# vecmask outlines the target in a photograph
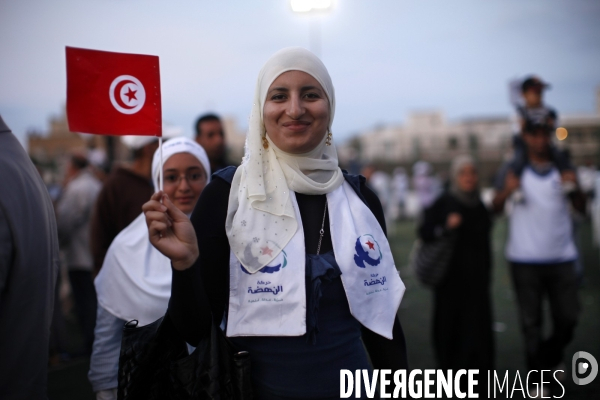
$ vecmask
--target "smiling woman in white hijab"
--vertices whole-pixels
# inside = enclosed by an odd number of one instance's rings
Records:
[[[95,281],[95,285],[98,298],[98,308],[93,351],[90,364],[89,379],[99,400],[116,399],[117,373],[122,330],[125,322],[135,319],[139,321],[139,325],[146,325],[163,316],[166,311],[171,291],[171,277],[170,260],[153,247],[148,239],[148,233],[143,212],[134,221],[116,236],[109,248],[101,270]],[[193,210],[202,190],[210,179],[210,165],[204,149],[194,141],[187,138],[172,138],[163,144],[163,158],[164,188],[180,211],[189,216]],[[156,191],[158,187],[160,156],[158,149],[153,156],[152,171],[153,183]]]
[[[217,324],[223,323],[227,335],[238,349],[251,352],[252,377],[258,399],[340,398],[339,369],[370,369],[364,343],[375,368],[397,369],[406,368],[406,350],[401,327],[396,315],[405,288],[398,274],[385,233],[385,224],[380,202],[361,177],[346,175],[339,168],[332,133],[335,99],[334,89],[327,69],[315,55],[303,48],[286,48],[274,54],[263,67],[258,76],[242,166],[220,170],[201,196],[190,222],[172,206],[168,196],[157,193],[144,205],[151,243],[172,260],[173,272],[172,296],[167,314],[182,337],[193,346],[209,332],[212,316]]]

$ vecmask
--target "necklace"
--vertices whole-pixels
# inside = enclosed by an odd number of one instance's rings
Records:
[[[320,232],[319,231],[320,235],[316,255],[319,255],[320,251],[321,244],[324,234],[324,225],[327,212],[327,200],[326,200],[324,213],[323,217],[322,226]]]

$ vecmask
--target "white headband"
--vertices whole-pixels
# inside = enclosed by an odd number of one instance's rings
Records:
[[[180,153],[189,153],[198,159],[202,165],[207,175],[207,183],[210,181],[211,171],[208,157],[204,149],[198,143],[188,138],[181,137],[170,139],[163,143],[163,166],[171,156]],[[159,185],[160,149],[157,149],[153,156],[152,167],[152,174],[155,191],[158,190]]]

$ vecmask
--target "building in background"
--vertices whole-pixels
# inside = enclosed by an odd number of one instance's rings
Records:
[[[395,166],[402,165],[408,167],[418,161],[427,161],[439,171],[444,170],[457,155],[466,153],[471,154],[478,160],[486,160],[481,172],[485,177],[503,161],[503,157],[510,149],[510,138],[512,134],[512,122],[510,117],[481,117],[465,119],[457,122],[449,122],[441,111],[410,113],[406,125],[387,126],[379,127],[363,133],[346,143],[340,150],[340,157],[344,163],[348,163],[347,154],[357,154],[358,162],[366,164],[376,164],[385,169],[391,169]]]
[[[485,185],[490,183],[497,169],[510,154],[514,126],[513,116],[488,116],[467,118],[456,121],[448,121],[441,110],[410,112],[406,124],[378,126],[360,133],[340,144],[338,150],[341,163],[352,172],[359,172],[362,165],[373,164],[388,172],[399,166],[410,167],[417,161],[421,160],[430,162],[437,171],[445,171],[454,157],[459,154],[471,154],[480,164],[481,182]],[[62,114],[50,119],[49,133],[28,132],[28,147],[30,156],[44,171],[47,184],[50,176],[61,176],[61,166],[67,154],[73,150],[86,148],[105,155],[109,166],[114,162],[126,162],[129,158],[129,152],[116,137],[75,133],[69,131],[64,108]],[[569,114],[559,113],[559,125],[566,130],[561,140],[556,139],[558,146],[568,149],[575,165],[590,164],[600,166],[600,87],[596,94],[597,105],[594,113]],[[227,158],[232,165],[239,165],[243,156],[246,133],[233,116],[222,118],[227,146]]]
[[[41,172],[46,183],[56,183],[59,178],[63,176],[63,169],[67,159],[74,151],[85,151],[93,164],[97,167],[109,168],[112,161],[126,161],[129,157],[129,151],[116,137],[110,136],[76,133],[69,130],[64,106],[60,115],[51,117],[49,121],[49,129],[47,133],[33,131],[27,132],[28,153]]]
[[[438,172],[446,170],[451,160],[459,154],[470,154],[481,164],[482,184],[488,184],[503,161],[510,156],[514,125],[513,116],[472,117],[456,121],[448,121],[441,110],[409,113],[406,124],[381,126],[360,133],[339,147],[340,160],[347,166],[354,163],[367,164],[375,164],[382,168],[390,171],[396,166],[401,165],[407,167],[421,160],[430,162]],[[576,166],[590,161],[595,165],[600,165],[600,87],[597,92],[597,108],[595,113],[581,114],[559,114],[559,125],[566,130],[561,137],[554,138],[559,146],[568,149]]]

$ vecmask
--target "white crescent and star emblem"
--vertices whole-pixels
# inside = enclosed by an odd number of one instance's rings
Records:
[[[144,105],[146,97],[144,87],[138,79],[130,75],[121,75],[113,80],[110,86],[109,93],[110,101],[116,110],[124,114],[134,114],[141,110]]]

